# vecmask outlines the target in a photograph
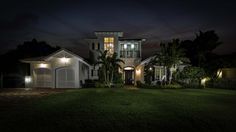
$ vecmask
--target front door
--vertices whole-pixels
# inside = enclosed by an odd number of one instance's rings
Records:
[[[133,77],[133,72],[135,71],[131,70],[125,70],[125,84],[130,85],[134,84],[133,83],[134,78]]]

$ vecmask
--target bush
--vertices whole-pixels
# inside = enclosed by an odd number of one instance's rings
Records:
[[[83,88],[90,88],[95,87],[95,80],[87,79],[86,79],[84,84],[83,85],[81,80],[81,83]]]
[[[179,84],[177,83],[165,85],[157,85],[143,84],[142,82],[138,81],[136,83],[138,88],[151,89],[175,89],[184,88]]]
[[[236,80],[226,79],[217,79],[215,80],[211,80],[207,82],[206,81],[206,86],[210,88],[215,88],[230,89],[236,89]]]

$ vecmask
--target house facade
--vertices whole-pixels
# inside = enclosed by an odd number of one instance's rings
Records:
[[[115,51],[118,55],[118,58],[122,59],[125,63],[124,64],[122,63],[121,65],[122,69],[120,69],[120,71],[125,84],[134,84],[136,79],[138,79],[136,75],[137,74],[137,70],[139,71],[140,69],[135,68],[140,64],[142,56],[141,55],[141,47],[143,42],[145,42],[145,39],[127,39],[123,38],[123,32],[115,32],[97,31],[99,32],[95,32],[95,34],[96,38],[90,39],[88,39],[88,42],[90,51],[91,59],[92,59],[96,62],[99,55],[99,51],[102,51],[107,50],[109,54],[113,54]],[[98,72],[99,66],[97,66],[91,71],[92,73],[92,78],[94,79],[98,79]]]
[[[38,87],[61,88],[80,88],[86,79],[96,80],[99,79],[98,71],[99,65],[95,66],[86,62],[83,58],[72,52],[65,49],[62,49],[48,56],[22,60],[26,63],[30,63],[30,75],[28,78],[28,87]],[[124,84],[135,85],[136,81],[144,82],[144,66],[150,61],[152,57],[146,59],[142,61],[142,44],[144,44],[146,40],[144,39],[127,39],[123,37],[123,32],[115,31],[99,31],[95,32],[95,38],[89,39],[85,39],[89,47],[89,51],[90,62],[94,63],[98,61],[99,51],[103,51],[107,50],[108,54],[112,54],[116,52],[119,58],[126,62],[121,64],[122,69],[119,69],[119,72],[122,73],[122,79],[124,80]],[[162,66],[156,66],[149,70],[154,70],[153,81],[158,80],[166,80],[166,69]]]

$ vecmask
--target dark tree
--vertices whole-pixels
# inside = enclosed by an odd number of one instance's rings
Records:
[[[1,82],[1,87],[22,87],[24,83],[22,81],[24,80],[24,76],[28,74],[29,74],[29,65],[24,63],[21,63],[20,60],[22,59],[36,57],[45,56],[50,54],[55,51],[59,49],[59,47],[53,47],[43,41],[38,41],[35,39],[31,40],[33,41],[26,41],[22,44],[18,45],[16,49],[9,51],[6,53],[0,56],[0,58],[2,62],[0,66],[1,79],[0,84]]]

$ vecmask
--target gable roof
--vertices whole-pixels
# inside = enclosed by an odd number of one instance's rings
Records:
[[[50,60],[50,56],[51,57],[60,53],[60,52],[64,52],[63,51],[77,58],[81,61],[87,65],[91,66],[90,65],[90,64],[83,59],[83,58],[69,50],[64,48],[62,48],[52,53],[47,56],[36,57],[32,58],[27,58],[20,61],[26,63],[35,62],[46,61]]]

